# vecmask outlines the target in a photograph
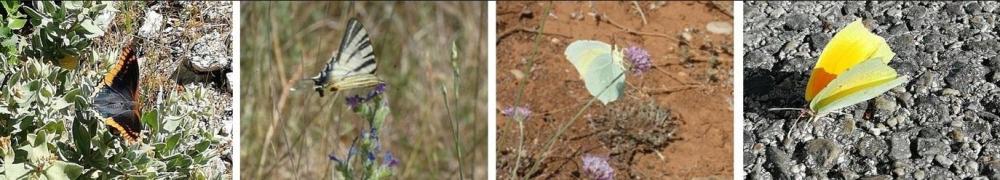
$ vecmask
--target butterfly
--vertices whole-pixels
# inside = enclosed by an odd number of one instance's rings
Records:
[[[140,121],[141,103],[138,101],[139,97],[138,90],[139,70],[138,59],[140,51],[135,46],[134,42],[130,42],[123,49],[116,62],[107,73],[101,82],[99,87],[100,89],[96,96],[94,104],[104,123],[111,129],[130,143],[138,142],[143,127]]]
[[[339,49],[333,56],[320,73],[310,79],[315,83],[314,88],[322,97],[327,89],[334,92],[351,89],[369,87],[375,86],[383,81],[374,74],[377,67],[374,50],[372,46],[368,32],[358,20],[352,18],[347,24],[344,34],[339,45]]]
[[[883,38],[870,32],[862,23],[860,18],[837,32],[826,46],[820,56],[811,74],[805,93],[805,99],[810,102],[809,107],[819,117],[839,109],[872,99],[893,88],[907,82],[909,78],[905,76],[900,76],[888,64],[895,54]]]
[[[625,77],[621,75],[626,71],[623,61],[624,56],[621,50],[609,44],[600,41],[590,40],[578,40],[570,44],[566,49],[564,53],[568,60],[574,65],[584,82],[588,91],[599,99],[602,103],[607,104],[618,99],[623,94],[625,85]]]

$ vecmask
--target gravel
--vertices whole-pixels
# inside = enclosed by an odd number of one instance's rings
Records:
[[[1000,88],[996,87],[1000,80],[1000,6],[999,2],[819,2],[811,3],[773,2],[746,2],[744,7],[744,85],[744,171],[749,179],[1000,179],[1000,138],[1000,131],[992,128],[1000,125]],[[878,35],[884,37],[897,55],[889,64],[901,74],[912,77],[911,81],[870,101],[851,106],[810,122],[807,117],[801,118],[795,128],[790,127],[799,115],[798,111],[768,111],[769,108],[792,107],[805,107],[804,88],[817,57],[836,31],[857,18],[864,18],[864,23]],[[790,139],[785,139],[790,130]]]

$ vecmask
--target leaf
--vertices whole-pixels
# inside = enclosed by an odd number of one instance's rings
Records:
[[[43,15],[39,12],[32,8],[24,8],[25,11],[32,23],[38,25],[38,24],[42,24],[43,19],[48,18],[48,17]]]
[[[190,167],[193,162],[191,157],[187,155],[183,154],[178,154],[178,155],[170,157],[169,159],[170,159],[167,163],[167,167],[176,168],[186,169]]]
[[[8,19],[10,20],[7,25],[7,27],[11,29],[16,30],[23,28],[27,21],[26,19],[15,18],[13,19]]]
[[[103,35],[104,32],[98,27],[94,25],[92,20],[88,19],[79,24],[83,27],[83,28],[89,32],[90,33],[85,35],[85,37],[89,39],[90,38],[98,37]]]
[[[152,110],[154,111],[149,111],[142,114],[141,121],[146,125],[150,127],[153,132],[153,133],[157,133],[159,129],[158,115],[158,111],[156,110]]]
[[[73,122],[72,128],[71,132],[73,137],[75,146],[80,153],[85,156],[91,156],[91,138],[92,136],[89,130],[84,127],[83,120],[82,114],[81,110],[76,112],[77,118]]]
[[[163,122],[163,127],[161,130],[168,132],[175,132],[180,125],[180,120],[168,120]]]
[[[4,167],[3,165],[4,171],[4,175],[5,175],[7,179],[28,179],[28,177],[27,176],[31,169],[29,166],[24,163],[16,163],[16,164],[9,162],[5,162]]]
[[[45,177],[51,180],[66,180],[75,179],[80,176],[83,172],[83,166],[78,165],[78,164],[61,161],[55,161],[45,169]]]
[[[62,5],[64,8],[72,10],[81,9],[83,8],[83,2],[79,1],[64,1],[61,3],[63,3]]]
[[[177,146],[179,141],[183,135],[183,133],[177,133],[168,137],[162,150],[161,148],[159,154],[168,154],[168,153],[173,151]]]

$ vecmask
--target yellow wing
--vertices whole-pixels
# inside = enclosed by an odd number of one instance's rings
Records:
[[[870,32],[862,23],[860,18],[838,31],[826,46],[820,56],[811,74],[805,93],[805,100],[810,101],[832,81],[849,68],[853,67],[863,61],[870,59],[880,59],[882,64],[887,64],[895,55],[884,39]]]

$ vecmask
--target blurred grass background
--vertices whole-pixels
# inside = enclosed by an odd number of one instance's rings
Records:
[[[370,33],[378,64],[377,75],[387,81],[388,87],[387,93],[392,111],[381,135],[383,149],[391,152],[401,160],[394,179],[458,179],[460,171],[453,144],[452,127],[441,90],[443,85],[449,88],[448,100],[458,122],[465,177],[486,179],[487,142],[486,7],[483,2],[450,2],[428,3],[403,2],[383,3],[315,2],[244,2],[241,6],[241,85],[240,91],[241,169],[242,177],[265,178],[299,178],[314,179],[331,177],[332,163],[327,157],[332,153],[344,157],[352,140],[367,124],[355,114],[351,113],[343,103],[345,95],[320,97],[311,89],[311,82],[299,81],[317,74],[337,49],[346,22],[352,17],[357,17]],[[458,67],[461,79],[454,79],[450,57],[452,42],[457,44],[459,56]],[[455,82],[460,86],[460,92],[450,92]],[[265,144],[269,129],[273,129],[269,145]],[[300,90],[289,91],[293,87]]]

